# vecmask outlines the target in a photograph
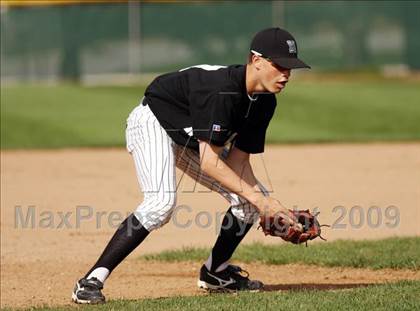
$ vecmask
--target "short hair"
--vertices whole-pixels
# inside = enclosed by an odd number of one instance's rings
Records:
[[[247,59],[247,64],[251,64],[252,62],[252,56],[255,55],[251,52],[249,52]]]

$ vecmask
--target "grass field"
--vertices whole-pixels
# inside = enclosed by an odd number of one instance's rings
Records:
[[[285,92],[278,97],[278,107],[267,135],[267,142],[278,143],[377,141],[420,140],[420,124],[417,119],[420,114],[420,90],[418,83],[386,80],[348,81],[298,81],[289,84]],[[85,87],[65,85],[51,87],[33,86],[5,87],[1,89],[1,148],[41,148],[115,146],[122,146],[124,142],[125,121],[129,113],[139,101],[144,91],[144,87]]]
[[[331,291],[319,290],[301,290],[282,292],[245,293],[233,294],[220,294],[192,297],[179,297],[155,299],[131,300],[115,300],[99,306],[83,306],[83,310],[218,310],[317,310],[415,310],[420,304],[420,281],[402,281],[402,282],[338,290]],[[46,308],[35,308],[30,310],[73,310],[73,307]]]
[[[289,244],[273,245],[266,245],[258,243],[240,246],[233,256],[233,259],[241,262],[257,262],[276,265],[296,263],[317,265],[333,267],[346,267],[379,269],[386,268],[420,270],[420,237],[407,237],[405,238],[391,238],[380,240],[352,241],[353,240],[339,240],[332,242],[310,244],[308,247],[302,245],[298,246]],[[141,258],[145,260],[173,261],[205,261],[211,249],[199,248],[185,248],[179,250],[165,251],[158,254],[145,255]]]

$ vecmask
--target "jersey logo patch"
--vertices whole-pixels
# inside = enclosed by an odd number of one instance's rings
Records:
[[[220,132],[221,130],[221,126],[217,124],[213,124],[212,129],[212,130],[216,132]]]

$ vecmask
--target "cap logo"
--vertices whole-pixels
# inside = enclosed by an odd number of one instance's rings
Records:
[[[292,53],[296,54],[297,52],[296,45],[294,40],[287,40],[286,43],[288,44],[289,48],[289,54],[293,54]]]
[[[213,124],[212,129],[212,130],[216,132],[220,132],[221,130],[221,126],[217,124]]]

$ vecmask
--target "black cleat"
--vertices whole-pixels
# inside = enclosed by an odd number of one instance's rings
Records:
[[[94,277],[89,279],[83,278],[79,280],[76,284],[72,294],[72,301],[76,303],[85,304],[99,304],[105,302],[105,298],[101,291],[103,288],[103,283]]]
[[[238,266],[230,265],[225,269],[219,272],[209,271],[205,265],[202,265],[200,272],[200,276],[197,284],[199,288],[208,290],[225,291],[239,291],[244,290],[253,291],[257,291],[263,288],[264,284],[260,281],[255,280],[251,280],[248,278],[249,274],[244,270]],[[242,273],[246,275],[242,275]]]

